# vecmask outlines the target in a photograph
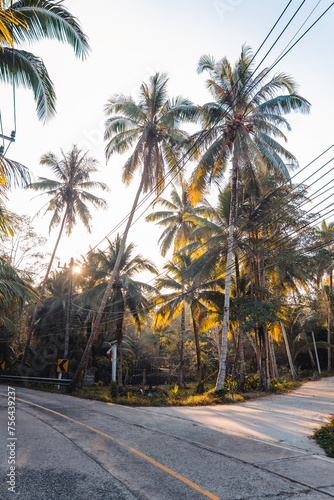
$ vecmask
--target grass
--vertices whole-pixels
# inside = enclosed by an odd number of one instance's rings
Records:
[[[273,393],[278,394],[288,392],[299,387],[302,383],[297,381],[287,379],[279,381],[272,381],[272,388],[270,392],[264,392],[255,384],[253,388],[249,383],[244,392],[236,391],[234,386],[229,384],[225,390],[220,393],[215,392],[213,383],[208,386],[203,394],[196,394],[196,384],[190,383],[185,387],[180,388],[175,385],[165,385],[149,389],[136,386],[129,386],[124,389],[122,394],[116,395],[113,390],[113,398],[111,395],[110,386],[101,386],[101,383],[96,383],[77,391],[75,395],[83,398],[96,400],[129,406],[205,406],[238,403],[251,399],[268,396]]]
[[[324,450],[327,456],[334,458],[334,417],[330,419],[329,423],[316,430],[313,435],[313,437],[317,442]]]

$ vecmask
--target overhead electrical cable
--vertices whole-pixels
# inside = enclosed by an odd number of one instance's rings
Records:
[[[203,142],[210,132],[224,117],[224,116],[217,119],[215,124],[208,130],[203,132],[203,133],[182,157],[169,171],[144,197],[137,205],[136,212],[158,188],[162,186],[168,176],[172,174],[175,169],[180,166],[181,162],[185,160],[185,164],[189,162],[191,158],[195,155],[197,146],[202,142]],[[128,213],[102,240],[86,253],[86,255],[96,248],[106,239],[123,225],[129,217],[131,213]],[[265,40],[266,41],[291,3],[290,1],[283,11],[279,18],[274,25],[274,27],[270,31]],[[277,42],[276,40],[267,52],[266,58]],[[264,43],[263,42],[255,54],[258,54]],[[167,188],[170,183],[162,189],[161,193]],[[243,75],[240,76],[237,83],[240,82]],[[305,1],[304,0],[301,5],[297,10],[298,11]],[[238,103],[238,101],[234,103],[234,108]],[[184,165],[180,167],[181,171],[185,165]],[[254,55],[250,63],[250,65],[255,56]],[[227,110],[224,115],[227,116]],[[250,79],[250,77],[246,82],[246,84]],[[177,175],[179,174],[175,174],[174,179]],[[222,109],[221,105],[218,106]],[[293,16],[294,18],[297,12]],[[288,24],[290,24],[291,18]],[[244,74],[246,70],[242,73]],[[263,79],[265,75],[261,78]],[[283,31],[285,31],[285,27]]]

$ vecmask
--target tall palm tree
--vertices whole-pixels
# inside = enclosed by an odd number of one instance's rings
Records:
[[[123,181],[129,183],[137,170],[142,169],[140,182],[125,229],[117,258],[97,316],[82,359],[72,380],[70,391],[75,388],[79,380],[81,372],[86,365],[93,342],[96,334],[110,293],[117,276],[127,237],[141,193],[154,189],[159,193],[163,187],[165,173],[177,168],[181,149],[189,139],[188,134],[180,129],[181,120],[192,119],[197,113],[197,108],[187,99],[180,97],[170,100],[167,94],[168,77],[164,74],[157,73],[149,78],[149,84],[142,83],[140,90],[140,96],[138,104],[130,97],[118,94],[110,98],[106,106],[106,112],[109,117],[106,124],[105,138],[108,142],[106,148],[107,162],[114,153],[122,153],[132,151],[123,168]]]
[[[222,179],[227,167],[231,163],[231,201],[229,225],[228,247],[226,265],[225,308],[220,369],[215,390],[222,390],[225,382],[230,293],[236,205],[237,185],[245,178],[252,178],[256,184],[257,170],[268,171],[284,182],[290,178],[285,162],[297,164],[294,156],[275,139],[287,140],[281,127],[290,128],[283,115],[293,111],[309,112],[310,103],[297,94],[296,86],[291,77],[285,74],[278,74],[266,82],[267,68],[255,76],[252,55],[249,47],[243,47],[240,56],[233,69],[226,57],[217,62],[210,56],[201,56],[198,67],[198,72],[208,71],[210,75],[207,86],[215,101],[204,105],[201,110],[205,133],[203,145],[206,149],[192,176],[192,194],[198,198],[212,179]]]
[[[210,291],[211,283],[196,283],[196,277],[189,278],[186,274],[192,263],[190,255],[184,252],[174,255],[173,261],[168,261],[164,268],[167,273],[164,277],[158,278],[156,287],[160,290],[164,288],[172,290],[158,297],[155,302],[159,307],[156,313],[156,328],[165,328],[177,316],[181,315],[181,326],[180,330],[181,344],[179,380],[179,385],[183,384],[184,373],[182,345],[184,345],[185,327],[185,307],[189,305],[196,349],[197,365],[197,391],[201,393],[203,389],[201,352],[199,339],[200,329],[205,318],[206,320],[206,326],[210,328],[209,318],[212,311],[210,308],[217,300],[217,293]]]
[[[181,194],[177,190],[174,186],[170,195],[171,201],[158,196],[153,205],[153,209],[158,204],[166,210],[155,211],[146,217],[146,221],[152,221],[165,228],[159,239],[160,247],[162,256],[165,256],[170,247],[174,244],[173,248],[174,254],[182,249],[190,240],[190,236],[196,226],[191,220],[187,219],[188,216],[205,214],[208,208],[204,206],[198,207],[191,200],[189,194],[189,184],[181,176]]]
[[[40,291],[40,297],[42,297],[44,292],[45,287],[62,234],[65,230],[66,234],[70,235],[78,217],[89,232],[92,230],[90,224],[91,218],[87,203],[99,208],[106,208],[106,201],[88,192],[93,188],[99,188],[103,190],[108,190],[107,186],[103,183],[90,180],[91,174],[97,171],[98,161],[84,154],[75,145],[70,152],[66,154],[62,153],[62,158],[60,159],[52,152],[47,153],[41,157],[40,163],[51,168],[57,179],[40,178],[38,182],[32,183],[28,187],[36,191],[42,191],[52,199],[47,203],[46,213],[52,211],[52,216],[49,227],[49,232],[54,227],[60,224],[60,229]],[[37,312],[37,304],[31,322],[21,366],[24,364],[29,346]]]
[[[316,231],[316,243],[321,245],[322,247],[317,253],[315,261],[318,269],[318,276],[320,283],[322,278],[326,273],[329,278],[329,287],[323,287],[327,292],[327,340],[328,344],[331,344],[331,321],[332,315],[330,303],[333,298],[333,253],[334,247],[333,243],[334,237],[334,223],[332,222],[328,223],[324,220]],[[332,358],[331,349],[328,347],[327,370],[329,373],[332,369]]]
[[[37,108],[37,117],[44,121],[55,113],[55,94],[53,85],[42,59],[27,51],[15,48],[15,46],[23,42],[31,43],[45,39],[54,39],[72,46],[77,57],[85,58],[89,51],[88,41],[77,20],[60,2],[53,0],[19,0],[9,7],[7,2],[2,2],[0,9],[1,18],[6,20],[0,31],[0,79],[7,83],[14,83],[33,90]]]
[[[117,343],[117,373],[118,385],[122,387],[122,346],[126,313],[129,313],[139,333],[143,325],[143,319],[145,315],[151,307],[151,302],[147,295],[154,293],[155,289],[153,286],[133,279],[135,275],[146,270],[157,275],[158,272],[155,266],[148,260],[143,258],[140,254],[133,256],[134,244],[129,244],[125,249],[122,255],[117,279],[114,283],[105,309],[105,323],[109,328],[115,332]],[[89,263],[90,272],[95,275],[96,284],[76,298],[75,302],[84,308],[91,307],[97,310],[104,296],[108,283],[108,279],[114,268],[121,244],[121,239],[118,235],[115,241],[109,241],[109,245],[108,250],[95,252],[90,256]]]

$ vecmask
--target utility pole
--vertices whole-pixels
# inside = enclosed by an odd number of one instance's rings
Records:
[[[73,258],[71,258],[68,270],[69,276],[68,275],[69,280],[67,298],[66,304],[65,319],[65,327],[64,350],[64,359],[68,359],[69,348],[70,328],[70,322],[71,302],[72,298],[73,278],[73,269],[74,263]],[[61,371],[58,375],[59,381],[62,377]],[[65,263],[65,267],[61,269],[67,269],[66,264]],[[59,391],[60,387],[58,384],[57,388]],[[62,266],[58,265],[58,269]]]
[[[73,277],[73,267],[74,263],[73,258],[71,258],[69,266],[69,282],[67,299],[66,310],[66,324],[65,331],[64,354],[64,358],[67,359],[68,357],[69,349],[70,327],[70,321],[71,303],[72,299]]]

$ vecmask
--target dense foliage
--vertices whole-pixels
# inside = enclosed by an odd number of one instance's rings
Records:
[[[307,209],[308,187],[290,181],[290,166],[298,167],[297,159],[280,143],[287,141],[283,130],[291,129],[285,115],[295,111],[308,112],[310,104],[296,92],[295,84],[289,75],[279,74],[267,80],[265,71],[255,76],[250,49],[244,47],[234,67],[225,58],[217,62],[207,55],[200,58],[199,71],[209,71],[207,86],[214,100],[200,107],[183,97],[169,98],[167,91],[168,77],[158,73],[141,85],[139,102],[121,94],[114,94],[106,104],[106,157],[108,161],[115,153],[129,153],[123,168],[123,181],[129,182],[141,171],[138,190],[125,234],[110,241],[106,250],[91,250],[82,258],[81,272],[74,274],[74,263],[57,271],[53,265],[58,243],[64,232],[69,234],[79,219],[89,231],[91,219],[87,203],[101,209],[107,203],[90,192],[96,188],[107,190],[107,186],[90,178],[98,170],[95,159],[75,148],[58,158],[53,152],[42,155],[41,164],[52,169],[54,179],[44,177],[27,186],[50,196],[47,211],[52,213],[50,228],[60,225],[59,236],[43,281],[39,283],[34,266],[22,257],[27,253],[42,261],[44,256],[34,247],[43,241],[31,230],[18,239],[28,221],[6,210],[4,195],[12,178],[28,183],[28,171],[20,165],[2,159],[0,219],[0,236],[3,244],[0,256],[0,362],[5,361],[5,372],[16,374],[21,363],[21,373],[55,377],[58,358],[69,357],[69,375],[93,370],[96,381],[110,386],[112,371],[109,357],[114,344],[117,349],[117,387],[113,384],[113,395],[125,385],[154,385],[167,383],[182,387],[196,382],[196,392],[202,392],[207,385],[216,383],[216,391],[222,398],[226,391],[277,390],[280,378],[289,372],[294,379],[304,370],[332,370],[334,296],[332,279],[334,226]],[[26,12],[24,19],[19,16],[14,33],[18,38],[25,24],[40,23],[35,35],[48,36],[53,28],[59,40],[70,42],[78,55],[86,55],[87,44],[76,22],[53,2],[17,2],[17,12]],[[126,240],[140,195],[154,189],[158,195],[146,220],[147,228],[154,221],[162,230],[158,244],[166,261],[160,272],[146,256],[134,255],[134,245]],[[184,172],[182,158],[191,149],[197,159],[193,171]],[[34,9],[37,3],[59,16],[56,26],[51,27],[48,15],[37,14]],[[142,270],[157,275],[149,284],[139,280]],[[192,122],[199,130],[192,135],[186,131],[186,122]],[[46,109],[37,94],[39,116],[44,117]],[[166,179],[173,175],[173,186],[162,194]],[[7,32],[1,44],[11,45]],[[73,39],[66,22],[72,23]]]

